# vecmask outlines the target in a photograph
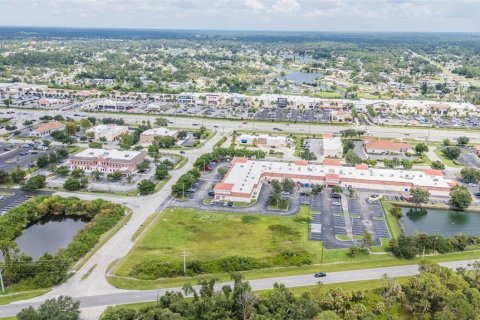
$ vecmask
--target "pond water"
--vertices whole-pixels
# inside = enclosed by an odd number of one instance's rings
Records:
[[[284,77],[279,78],[283,80],[291,81],[298,84],[305,83],[314,83],[316,78],[321,77],[322,75],[318,73],[295,72],[294,72],[290,72]]]
[[[403,217],[399,220],[404,230],[405,234],[412,234],[417,232],[421,232],[433,234],[437,233],[446,236],[453,236],[461,233],[474,236],[480,236],[480,213],[470,212],[462,212],[449,210],[431,209],[423,209],[423,211],[414,211],[414,209],[402,208]]]
[[[30,256],[35,260],[42,256],[45,253],[56,253],[59,249],[64,248],[70,243],[74,236],[81,229],[85,226],[88,220],[80,217],[63,217],[47,216],[30,226],[18,237],[15,239],[20,250]],[[3,260],[3,258],[0,253],[0,260]]]

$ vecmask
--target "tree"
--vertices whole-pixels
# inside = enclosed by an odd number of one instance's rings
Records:
[[[85,129],[92,127],[92,124],[88,118],[82,118],[79,122],[80,126]]]
[[[65,124],[65,129],[64,129],[66,134],[70,136],[71,136],[75,135],[77,131],[77,127],[75,123],[71,121],[70,121]]]
[[[137,169],[139,173],[142,173],[147,171],[150,167],[150,161],[146,159],[137,165]]]
[[[354,142],[351,140],[342,140],[343,149],[343,153],[345,154],[350,150],[354,150],[355,146]]]
[[[155,176],[157,180],[161,180],[165,179],[168,175],[169,173],[167,167],[164,165],[159,165],[158,167],[157,165],[155,172]]]
[[[468,189],[464,186],[460,185],[455,185],[457,186],[452,187],[450,193],[450,203],[460,209],[464,209],[468,207],[472,202],[473,200],[471,195]]]
[[[347,164],[352,166],[357,164],[362,163],[362,159],[353,151],[355,150],[350,149],[345,155],[345,159]]]
[[[107,177],[109,179],[116,182],[122,180],[122,179],[125,175],[121,172],[119,171],[115,171],[113,172],[108,174]]]
[[[457,138],[457,144],[461,146],[464,146],[468,144],[470,139],[469,138],[465,136],[462,136]]]
[[[80,319],[80,312],[79,307],[80,303],[67,296],[58,296],[60,297],[47,300],[36,310],[31,306],[25,309],[22,309],[17,315],[17,320],[49,320],[53,319],[58,320],[75,320]]]
[[[70,178],[64,182],[63,188],[68,191],[76,191],[81,189],[82,188],[82,184],[81,183],[78,179]]]
[[[373,239],[372,234],[367,231],[365,231],[363,236],[362,243],[362,249],[368,249],[373,243]]]
[[[101,177],[105,176],[104,175],[104,173],[98,170],[93,170],[95,171],[92,171],[90,175],[91,175],[91,176],[95,181],[99,181]]]
[[[150,180],[146,179],[143,179],[137,186],[138,189],[140,194],[143,195],[151,194],[155,191],[155,187],[156,187],[155,183]]]
[[[164,118],[158,117],[157,119],[156,117],[154,124],[156,125],[154,126],[161,127],[166,127],[168,124],[168,120]]]
[[[37,175],[32,177],[25,183],[25,184],[22,188],[22,190],[27,191],[31,191],[43,188],[46,184],[46,176],[44,175]]]
[[[5,171],[1,169],[0,170],[0,185],[7,184],[11,182],[11,178],[9,174]]]
[[[175,138],[170,136],[160,136],[154,138],[154,143],[160,148],[169,148],[175,145]]]
[[[450,146],[451,142],[450,139],[443,139],[442,144],[443,142],[443,146],[448,147],[446,146]]]
[[[71,172],[71,176],[74,178],[80,178],[84,176],[85,175],[85,171],[83,169],[79,168],[73,168]]]
[[[445,169],[445,165],[442,161],[438,160],[434,161],[432,161],[430,166],[431,166],[432,169],[440,170],[444,170]]]
[[[355,258],[361,250],[361,248],[356,244],[353,245],[349,248],[348,255],[353,258]]]
[[[419,155],[421,155],[429,151],[429,147],[424,143],[417,143],[414,148],[415,152]]]
[[[19,167],[18,165],[11,173],[10,176],[13,183],[18,184],[22,183],[24,181],[26,174],[26,172]]]
[[[449,147],[445,147],[441,150],[445,157],[446,157],[451,160],[455,160],[459,157],[461,153],[461,149],[459,147],[453,146],[447,146]]]
[[[411,169],[413,166],[413,161],[406,159],[402,159],[401,162],[403,168],[406,169]]]
[[[36,164],[38,168],[44,168],[48,166],[49,162],[49,158],[47,154],[41,154],[37,159]]]
[[[430,193],[428,190],[419,188],[413,188],[411,189],[410,190],[410,194],[412,198],[412,202],[418,205],[418,204],[423,203],[428,203],[430,195]]]
[[[60,166],[55,169],[55,173],[61,176],[67,176],[70,172],[70,171],[69,167],[65,166]]]
[[[130,149],[132,145],[133,145],[136,143],[135,138],[132,134],[128,133],[125,133],[121,135],[119,145],[121,149],[126,150]]]
[[[390,214],[394,217],[398,219],[399,219],[403,216],[401,208],[397,206],[393,206],[390,210]]]
[[[281,182],[282,187],[282,191],[291,193],[293,191],[295,184],[293,180],[288,178],[283,178]]]
[[[480,170],[476,169],[472,167],[463,167],[460,172],[460,177],[461,175],[462,179],[469,183],[472,182],[476,182],[480,181]]]

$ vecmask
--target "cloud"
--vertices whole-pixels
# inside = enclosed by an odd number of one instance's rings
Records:
[[[297,0],[279,0],[272,6],[272,10],[273,12],[284,13],[294,13],[300,11],[301,7],[301,6]]]
[[[264,4],[259,0],[245,0],[245,2],[244,2],[246,7],[254,11],[255,12],[263,11],[265,8]]]

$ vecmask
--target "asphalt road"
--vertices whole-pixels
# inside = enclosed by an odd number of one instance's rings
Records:
[[[336,133],[352,126],[341,125],[306,123],[291,123],[288,125],[284,123],[272,122],[260,122],[248,121],[245,125],[241,119],[239,120],[206,119],[190,117],[172,117],[160,115],[148,115],[105,113],[88,113],[82,112],[82,114],[99,118],[109,117],[118,118],[122,118],[128,123],[141,123],[142,120],[152,120],[158,117],[163,117],[174,123],[169,126],[184,128],[192,128],[194,124],[203,125],[211,129],[213,128],[221,132],[229,132],[235,130],[274,131],[274,128],[279,128],[285,132],[318,134],[325,133]],[[445,139],[455,140],[458,137],[467,135],[472,143],[480,143],[480,131],[448,130],[429,129],[412,127],[390,128],[358,125],[358,130],[366,130],[369,135],[376,137],[399,138],[424,139],[428,136],[430,141],[441,141]],[[29,110],[30,115],[21,117],[30,118],[34,118],[44,115],[51,115],[53,116],[59,112],[42,110]],[[75,110],[61,113],[65,117],[77,118],[72,115],[79,112]]]
[[[400,266],[380,268],[357,270],[334,272],[328,274],[323,278],[314,278],[313,274],[252,280],[249,281],[253,291],[272,289],[274,283],[281,283],[288,287],[296,287],[314,285],[319,281],[325,284],[329,284],[367,280],[380,279],[386,274],[390,277],[397,277],[410,276],[418,274],[418,265],[408,265],[404,266]],[[127,291],[123,290],[119,292],[95,295],[91,295],[87,292],[75,297],[81,303],[80,308],[86,308],[103,307],[121,304],[151,301],[155,301],[158,296],[162,296],[168,291],[181,291],[180,287],[165,289],[137,291]],[[44,298],[34,299],[31,302],[18,302],[0,307],[0,317],[5,317],[12,316],[19,312],[21,309],[31,305],[35,307],[41,304]],[[457,261],[440,263],[440,265],[455,269],[461,267],[467,268],[475,260],[466,260],[462,261]],[[233,284],[230,282],[216,284],[216,290],[221,290],[222,286]],[[318,270],[321,271],[321,266]]]

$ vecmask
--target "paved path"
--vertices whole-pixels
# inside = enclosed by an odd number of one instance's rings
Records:
[[[254,291],[271,289],[274,283],[282,283],[288,287],[294,287],[314,285],[319,281],[323,283],[328,284],[366,280],[380,279],[386,274],[391,277],[395,277],[410,276],[418,274],[418,265],[400,266],[357,270],[333,272],[328,274],[327,277],[319,279],[314,278],[312,274],[251,280],[249,282]],[[139,302],[154,301],[160,296],[164,295],[168,291],[181,291],[180,287],[175,288],[152,290],[145,290],[141,291],[135,290],[130,291],[122,290],[100,294],[92,294],[87,291],[74,296],[81,304],[81,308],[87,311],[83,319],[95,319],[98,313],[107,306]],[[32,305],[36,307],[42,303],[44,297],[27,302],[18,302],[8,305],[0,307],[0,318],[14,315],[23,308]],[[463,267],[467,268],[475,260],[451,261],[439,264],[454,269],[459,267]],[[218,283],[215,287],[216,290],[221,290],[222,286],[227,284],[232,285],[231,281],[224,283]]]

